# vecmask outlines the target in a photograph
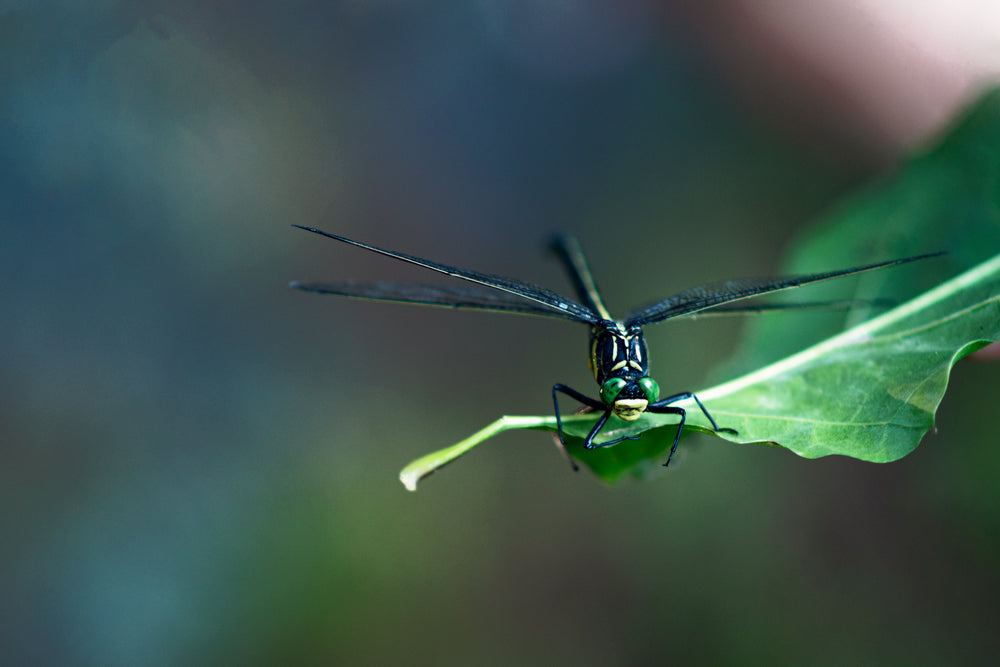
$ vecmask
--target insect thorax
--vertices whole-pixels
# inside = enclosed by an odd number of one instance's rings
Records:
[[[598,384],[602,384],[609,378],[619,377],[630,380],[635,378],[644,377],[648,374],[648,357],[646,344],[641,330],[637,325],[627,329],[622,323],[608,321],[592,327],[590,339],[590,367]]]

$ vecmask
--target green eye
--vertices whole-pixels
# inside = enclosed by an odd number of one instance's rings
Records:
[[[652,378],[646,377],[638,379],[638,383],[643,392],[650,403],[655,403],[658,399],[660,394],[660,390],[658,385]]]
[[[605,382],[600,389],[600,395],[605,404],[612,405],[617,397],[627,384],[626,380],[619,378],[612,378]]]

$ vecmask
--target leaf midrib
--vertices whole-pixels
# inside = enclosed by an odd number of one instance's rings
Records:
[[[840,349],[863,342],[867,343],[881,339],[887,340],[908,333],[904,331],[878,336],[873,334],[946,299],[962,289],[975,284],[986,276],[1000,271],[1000,254],[991,259],[884,314],[841,333],[782,360],[741,377],[699,393],[700,398],[704,401],[714,400],[727,396],[752,385],[778,376],[805,365],[809,362]],[[920,327],[916,327],[915,331],[941,325],[961,315],[987,306],[991,302],[1000,301],[1000,297],[992,297]]]

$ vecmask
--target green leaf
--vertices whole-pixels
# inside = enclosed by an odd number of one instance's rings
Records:
[[[772,441],[810,459],[837,453],[868,461],[887,462],[901,458],[916,448],[924,434],[933,426],[935,410],[943,398],[952,366],[962,357],[1000,338],[1000,254],[992,259],[893,310],[770,366],[700,394],[718,421],[741,431],[740,441]]]
[[[892,298],[900,303],[987,259],[1000,250],[1000,89],[990,92],[964,113],[936,146],[907,160],[894,174],[843,199],[793,243],[778,274],[806,273],[825,267],[851,266],[947,249],[946,258],[890,271],[874,271],[851,283],[835,281],[810,287],[809,300]],[[795,313],[778,313],[748,319],[744,340],[731,361],[712,374],[716,379],[734,377],[782,358],[860,322],[872,315],[866,308],[849,311],[812,312],[807,318]],[[793,291],[777,295],[775,301],[797,301],[803,297]]]
[[[943,397],[951,368],[961,358],[1000,337],[1000,255],[994,256],[1000,246],[1000,90],[986,95],[933,150],[913,158],[892,178],[844,202],[798,243],[782,273],[803,273],[947,249],[948,257],[866,275],[856,282],[854,294],[845,294],[839,281],[810,288],[809,300],[892,298],[902,300],[925,289],[926,293],[871,320],[870,309],[809,315],[773,314],[753,318],[749,334],[725,374],[743,376],[697,393],[720,426],[737,429],[739,435],[716,434],[732,442],[779,445],[810,459],[837,453],[876,463],[895,460],[913,451],[934,422],[934,414]],[[664,462],[676,432],[676,416],[644,414],[639,421],[624,423],[611,416],[597,442],[642,434],[641,438],[594,450],[584,450],[582,443],[598,416],[587,413],[563,417],[568,451],[606,481],[641,475]],[[417,460],[404,469],[400,479],[412,491],[419,480],[494,435],[512,429],[556,430],[555,417],[504,417],[456,445]],[[676,403],[688,411],[685,429],[713,433],[710,424],[692,400]],[[943,284],[942,280],[970,266],[975,266]]]
[[[809,459],[838,453],[871,462],[887,462],[901,458],[916,448],[924,434],[933,426],[934,413],[944,395],[951,367],[962,357],[1000,338],[1000,255],[901,306],[794,355],[735,380],[697,393],[720,426],[735,428],[739,435],[716,434],[735,443],[777,444]],[[638,421],[626,423],[612,417],[599,440],[642,435],[640,440],[587,451],[581,444],[598,416],[591,414],[573,415],[563,418],[569,451],[603,479],[613,482],[626,474],[641,475],[664,458],[676,431],[676,416],[646,414]],[[521,428],[555,430],[554,417],[504,417],[460,443],[417,460],[403,470],[400,477],[407,489],[414,490],[418,481],[493,436],[507,430]],[[686,429],[713,433],[710,424],[691,399],[675,404],[688,410]]]

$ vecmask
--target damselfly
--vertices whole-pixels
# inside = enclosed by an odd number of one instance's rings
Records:
[[[796,287],[932,257],[943,253],[926,254],[824,273],[768,278],[731,280],[694,287],[650,305],[633,310],[618,320],[606,309],[577,238],[558,234],[550,245],[567,272],[580,301],[575,301],[541,286],[516,279],[454,267],[394,251],[387,250],[310,227],[292,225],[323,236],[473,283],[472,285],[446,286],[380,281],[351,281],[328,283],[292,282],[290,286],[299,290],[371,300],[528,315],[570,320],[590,326],[589,364],[599,388],[599,398],[593,398],[561,383],[554,384],[552,394],[559,444],[575,470],[576,465],[566,452],[558,394],[562,394],[601,414],[583,442],[588,450],[637,438],[627,436],[599,442],[595,440],[612,415],[626,422],[638,420],[644,412],[678,415],[677,430],[665,466],[671,462],[685,424],[686,410],[674,404],[690,398],[717,432],[737,433],[733,429],[721,428],[696,395],[688,390],[661,398],[658,384],[649,375],[649,358],[642,327],[673,318],[707,314],[736,314],[792,308],[833,307],[854,302],[822,302],[787,304],[732,305],[738,301]]]

